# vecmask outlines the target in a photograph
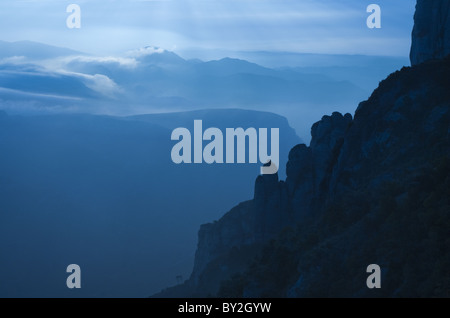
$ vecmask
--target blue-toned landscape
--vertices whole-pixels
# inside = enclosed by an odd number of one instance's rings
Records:
[[[0,5],[0,26],[13,30],[0,38],[0,297],[421,297],[448,297],[450,289],[449,193],[450,185],[450,24],[450,7],[444,1],[428,6],[426,1],[379,2],[384,12],[382,29],[366,28],[367,4],[352,0],[336,3],[332,1],[229,1],[115,1],[106,9],[97,2],[81,3],[82,24],[80,30],[65,27],[65,6],[51,1],[18,1]],[[175,163],[170,154],[176,142],[171,133],[181,126],[193,132],[195,120],[202,120],[203,128],[216,127],[225,134],[226,128],[279,128],[279,166],[277,174],[260,174],[262,163]],[[381,266],[383,287],[371,290],[366,283],[368,264]],[[81,288],[71,289],[66,285],[68,264],[78,264],[81,269]],[[244,151],[248,160],[251,151],[249,136]],[[32,12],[39,12],[32,23]]]

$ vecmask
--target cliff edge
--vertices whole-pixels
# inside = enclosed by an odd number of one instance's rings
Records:
[[[410,55],[411,65],[416,65],[429,60],[443,58],[450,54],[450,1],[440,1],[418,0],[416,6],[416,12],[414,18],[414,26],[412,34],[412,45]]]
[[[412,67],[406,67],[392,74],[380,84],[367,101],[360,103],[353,117],[349,114],[334,113],[321,119],[311,129],[312,140],[309,146],[301,144],[291,149],[286,167],[287,181],[279,181],[277,175],[256,178],[254,198],[235,207],[217,222],[201,226],[194,268],[191,278],[183,284],[163,291],[155,297],[193,297],[200,296],[241,297],[436,297],[449,296],[450,286],[450,212],[450,69],[450,57],[442,58],[450,54],[449,29],[450,2],[445,1],[417,1],[411,56]],[[366,288],[366,269],[369,264],[379,264],[382,269],[383,288],[374,290]]]

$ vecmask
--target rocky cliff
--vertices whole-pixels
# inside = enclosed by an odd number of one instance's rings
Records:
[[[438,59],[445,55],[446,35],[442,28],[449,13],[447,5],[434,3],[428,7],[418,0],[416,16],[416,25],[413,34],[412,67],[406,67],[392,74],[380,84],[367,101],[360,103],[354,117],[337,113],[324,117],[311,128],[311,146],[298,145],[291,149],[286,167],[287,181],[279,181],[277,175],[260,176],[256,179],[254,200],[240,204],[215,223],[203,225],[199,233],[199,240],[194,269],[190,280],[183,285],[163,291],[159,296],[283,297],[326,296],[447,296],[450,289],[450,235],[450,95],[450,58]],[[366,266],[373,263],[379,264],[383,270],[383,289],[371,290],[366,287]],[[427,21],[429,31],[426,42],[422,36],[422,28]],[[435,12],[442,18],[434,19]],[[417,63],[432,59],[427,63]]]
[[[412,44],[410,57],[412,66],[428,60],[442,58],[450,54],[450,1],[446,0],[441,1],[417,0],[416,11],[414,18],[414,27],[412,35]]]
[[[310,215],[318,205],[330,180],[330,174],[343,140],[344,135],[352,121],[350,113],[344,116],[336,112],[329,116],[325,116],[311,128],[312,139],[310,148],[303,144],[295,146],[290,152],[286,170],[287,176],[286,182],[278,180],[278,174],[258,176],[255,182],[254,200],[242,203],[233,209],[217,222],[202,225],[199,234],[199,241],[195,259],[195,264],[191,279],[197,281],[211,260],[225,253],[233,247],[263,243],[277,235],[283,228],[300,221],[306,216]]]

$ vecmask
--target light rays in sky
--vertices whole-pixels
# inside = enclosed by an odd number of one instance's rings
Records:
[[[94,54],[117,54],[143,46],[152,45],[179,52],[210,50],[249,51],[282,51],[339,54],[358,54],[407,56],[410,44],[410,33],[415,0],[394,1],[384,0],[375,1],[382,7],[382,30],[368,30],[365,24],[367,15],[365,8],[374,1],[354,0],[195,0],[69,0],[5,0],[0,2],[0,27],[3,31],[0,36],[0,40],[12,41],[29,40],[70,48]],[[82,10],[82,28],[78,30],[68,29],[65,24],[66,15],[65,8],[70,3],[78,3]]]

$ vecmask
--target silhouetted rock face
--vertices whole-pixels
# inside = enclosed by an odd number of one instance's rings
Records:
[[[353,289],[362,282],[352,282],[350,277],[344,289],[330,292],[331,280],[341,277],[333,274],[345,261],[349,268],[342,269],[342,274],[356,273],[375,259],[393,271],[408,260],[402,249],[407,245],[414,247],[429,241],[420,241],[419,233],[428,240],[428,228],[420,228],[420,218],[427,219],[430,213],[436,213],[445,223],[436,231],[449,234],[445,225],[448,219],[447,205],[449,177],[444,174],[436,191],[424,181],[430,171],[445,171],[446,165],[436,166],[436,162],[444,162],[450,154],[450,58],[438,59],[450,53],[449,45],[450,1],[424,1],[418,0],[411,55],[413,67],[408,67],[394,73],[381,83],[368,100],[360,103],[353,120],[350,114],[332,113],[313,125],[311,131],[312,139],[309,147],[302,144],[291,149],[286,167],[287,182],[278,181],[278,175],[264,175],[256,178],[254,199],[236,207],[215,223],[201,226],[193,278],[203,277],[203,282],[214,279],[213,271],[200,271],[211,264],[212,268],[231,267],[230,250],[250,245],[256,246],[278,236],[278,241],[264,252],[273,258],[271,262],[262,257],[260,266],[254,263],[251,268],[235,268],[235,273],[244,273],[222,290],[222,295],[237,297],[249,294],[253,296],[291,296],[296,297],[334,295],[346,296],[367,295],[368,288]],[[385,296],[408,295],[408,284],[384,287]],[[389,248],[382,248],[372,255],[366,254],[370,250],[386,246],[383,235],[366,235],[367,229],[387,233]],[[291,272],[283,284],[262,274],[285,273],[287,267]],[[283,236],[282,229],[291,224],[303,224],[302,230]],[[433,254],[434,260],[441,264],[450,253],[443,250]],[[405,227],[405,222],[417,222],[409,225],[411,231],[401,236],[396,233]],[[424,210],[423,205],[430,206],[433,202],[440,202],[441,208]],[[191,294],[204,295],[194,281]],[[402,215],[413,209],[421,217],[411,215],[402,220]],[[221,281],[208,290],[216,296]],[[430,289],[429,295],[442,295],[437,289]],[[222,283],[234,274],[229,271],[228,276],[221,276]],[[435,277],[448,272],[436,269]],[[396,183],[397,194],[388,186]],[[435,236],[436,240],[428,245],[438,244],[440,236]],[[322,231],[321,240],[317,240],[317,231]],[[402,200],[409,202],[399,210]],[[448,189],[445,195],[440,194],[441,189]],[[429,59],[437,59],[428,63],[420,63]],[[386,226],[386,215],[391,216]],[[316,261],[309,261],[315,255]]]
[[[207,224],[203,224],[200,228],[198,235],[198,245],[195,257],[194,268],[190,279],[197,285],[200,275],[204,270],[208,264],[210,262],[234,246],[249,245],[255,243],[255,210],[253,201],[247,201],[240,204],[232,209],[227,213],[217,222]]]
[[[349,114],[344,116],[338,113],[323,117],[321,121],[313,125],[311,146],[298,145],[291,149],[287,166],[287,182],[278,181],[278,175],[263,175],[256,178],[254,199],[239,205],[218,221],[201,227],[195,267],[190,283],[196,280],[210,281],[224,271],[220,268],[231,268],[232,249],[239,249],[245,246],[257,246],[277,237],[286,226],[305,223],[316,226],[324,216],[338,213],[334,207],[342,202],[347,219],[367,217],[370,224],[372,218],[384,220],[380,214],[379,203],[382,199],[381,193],[390,182],[395,182],[406,189],[414,186],[416,174],[433,169],[433,162],[450,154],[450,58],[422,64],[393,73],[381,83],[368,100],[360,104],[353,120]],[[253,296],[277,295],[301,297],[311,295],[311,287],[323,282],[323,273],[318,273],[313,267],[302,270],[295,285],[284,285],[285,291],[265,286],[263,278],[256,275],[245,286],[244,291],[251,290]],[[326,266],[334,266],[332,262],[344,262],[342,255],[364,252],[365,248],[359,240],[367,240],[364,227],[360,224],[354,227],[350,226],[335,237],[325,237],[333,246],[332,251],[340,251],[333,260],[328,260]],[[209,286],[209,292],[216,295],[222,282],[234,274],[228,270],[214,286]],[[271,265],[261,265],[258,270],[272,266],[270,271],[277,272],[283,264],[273,260]],[[378,255],[379,260],[388,265],[393,260],[388,252],[388,257]],[[355,291],[345,296],[364,295],[365,289]],[[201,296],[205,295],[194,285],[193,290]],[[401,236],[390,238],[399,244]],[[245,270],[245,264],[243,268],[234,268],[235,273]],[[305,260],[300,257],[298,262],[304,266]],[[341,223],[342,214],[334,217]],[[374,242],[366,241],[367,246],[374,246]],[[235,279],[233,287],[239,286],[239,281]],[[294,248],[289,242],[284,248]],[[388,296],[395,295],[386,290]],[[321,251],[320,245],[314,252]],[[402,226],[394,223],[389,226]],[[319,226],[331,226],[325,223]],[[302,237],[300,231],[296,237]],[[375,240],[378,236],[369,236]]]
[[[342,115],[336,112],[329,116],[325,116],[312,127],[312,139],[310,148],[303,144],[295,146],[290,152],[287,167],[287,178],[286,182],[278,180],[278,174],[259,175],[256,179],[255,184],[254,199],[239,205],[226,214],[219,221],[201,226],[198,237],[198,245],[193,273],[191,277],[192,282],[198,283],[201,275],[210,261],[224,254],[234,248],[264,242],[274,237],[284,228],[299,221],[305,216],[312,213],[328,185],[333,167],[345,133],[352,121],[351,114]]]
[[[291,209],[296,213],[292,213],[293,221],[298,221],[302,216],[310,213],[312,209],[312,203],[315,196],[314,162],[311,149],[304,144],[300,144],[291,149],[288,162],[286,166],[286,171],[287,177],[286,182]]]
[[[389,76],[374,92],[368,101],[362,102],[357,109],[353,123],[347,133],[335,167],[333,171],[329,195],[341,195],[362,185],[373,188],[382,183],[407,174],[411,169],[418,170],[430,162],[418,162],[411,166],[410,159],[418,156],[430,142],[438,140],[447,134],[448,127],[450,95],[448,89],[450,85],[450,57],[443,61],[436,61],[409,68],[405,68]]]
[[[410,57],[412,66],[424,62],[428,60],[442,58],[450,54],[450,1],[441,1],[417,0],[416,11],[414,18],[414,27],[412,35],[412,44]]]
[[[352,116],[348,114],[343,115],[335,111],[331,116],[323,116],[322,120],[316,123],[312,126],[311,133],[312,137],[310,146],[312,153],[314,165],[315,179],[315,192],[318,193],[326,189],[332,168],[335,163],[337,155],[342,144],[344,136],[352,120]]]
[[[258,176],[255,182],[255,188],[254,203],[256,218],[254,236],[256,242],[264,241],[272,237],[280,231],[283,227],[288,225],[290,221],[288,211],[288,199],[287,188],[284,182],[278,182],[278,174],[273,174],[271,175],[262,175]]]
[[[303,217],[310,214],[323,197],[322,193],[327,189],[331,174],[332,169],[336,161],[339,150],[343,142],[344,135],[352,121],[352,117],[349,113],[344,116],[338,112],[334,112],[331,116],[323,116],[321,120],[313,125],[311,129],[311,133],[312,137],[310,147],[303,145],[298,145],[292,149],[289,155],[289,160],[287,164],[287,180],[286,180],[292,211],[292,221],[298,221]]]

